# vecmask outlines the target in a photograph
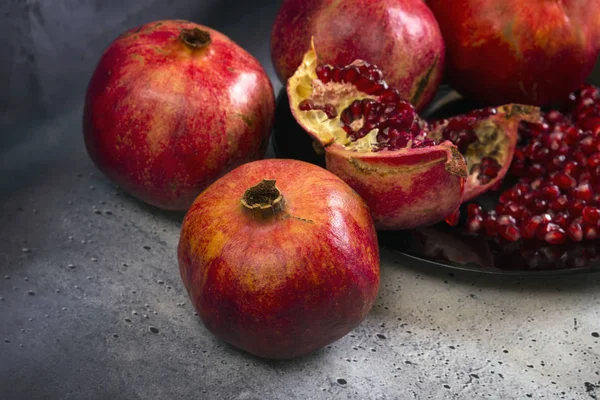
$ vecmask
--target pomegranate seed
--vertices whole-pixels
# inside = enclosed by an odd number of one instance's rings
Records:
[[[574,198],[586,201],[591,201],[593,198],[594,194],[591,189],[590,185],[587,183],[583,183],[574,188],[571,194]]]
[[[483,224],[485,229],[488,236],[495,236],[497,235],[496,214],[493,212],[489,212],[484,218]]]
[[[564,243],[567,239],[567,235],[563,229],[559,228],[557,229],[549,232],[545,235],[544,239],[547,243],[555,245]]]
[[[514,217],[510,215],[502,215],[497,218],[497,224],[498,226],[511,225],[515,225],[516,223],[516,221]]]
[[[548,206],[550,210],[555,211],[561,211],[565,209],[566,208],[569,201],[566,195],[562,195],[555,199],[550,202],[549,202]]]
[[[547,205],[548,205],[547,201],[539,198],[538,198],[533,201],[533,204],[529,207],[535,212],[543,212],[547,210]]]
[[[595,153],[593,154],[587,158],[587,162],[588,166],[593,167],[595,167],[600,166],[600,153]]]
[[[583,218],[584,221],[590,224],[595,225],[600,221],[600,209],[595,207],[589,206],[585,206],[582,210],[581,214]]]
[[[563,229],[567,227],[570,221],[570,218],[568,214],[562,213],[558,213],[553,217],[553,221]]]
[[[480,231],[483,226],[483,217],[480,215],[475,215],[469,219],[467,224],[467,228],[468,232],[475,233]]]
[[[561,194],[559,187],[555,185],[551,184],[540,189],[540,194],[544,199],[549,200],[553,200],[558,198]]]
[[[520,239],[520,235],[519,230],[516,226],[512,224],[507,224],[509,225],[502,225],[498,227],[498,232],[502,237],[508,241],[516,241]]]
[[[567,189],[575,187],[577,183],[575,179],[568,175],[564,173],[558,172],[560,173],[555,174],[553,178],[552,179],[552,183],[559,187],[561,189]]]
[[[566,231],[568,236],[574,241],[578,242],[582,240],[583,238],[583,230],[580,221],[576,220],[575,220],[571,222]]]
[[[584,223],[582,227],[583,229],[583,234],[585,239],[588,240],[593,240],[598,238],[598,230],[596,226],[591,225]]]
[[[471,203],[467,205],[467,213],[468,217],[472,217],[479,216],[483,215],[483,209],[480,205],[473,203]]]
[[[528,172],[531,177],[541,177],[545,175],[546,174],[546,170],[541,164],[535,163],[537,164],[534,164],[530,167]]]
[[[541,240],[547,241],[546,238],[549,233],[559,230],[563,230],[558,225],[551,222],[547,222],[549,223],[542,223],[540,227],[538,229],[536,233],[537,238]]]
[[[520,233],[523,238],[528,239],[534,238],[538,229],[543,222],[543,218],[538,215],[525,219],[520,228]]]
[[[585,201],[578,199],[573,200],[569,201],[568,207],[568,211],[571,216],[577,217],[581,215],[583,209],[586,205]]]
[[[311,100],[305,99],[300,102],[298,106],[300,110],[305,111],[313,110],[314,108],[314,104]]]

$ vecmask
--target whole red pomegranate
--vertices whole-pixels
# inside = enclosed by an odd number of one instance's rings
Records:
[[[442,77],[445,53],[444,43],[436,20],[422,0],[285,0],[279,11],[272,31],[271,50],[273,63],[279,77],[284,81],[291,77],[300,64],[303,56],[311,45],[311,37],[314,37],[316,49],[325,64],[346,65],[358,58],[379,66],[385,74],[389,84],[399,90],[402,98],[409,101],[418,109],[422,109],[434,96]]]
[[[218,180],[201,193],[189,210],[184,220],[178,250],[181,278],[206,328],[228,343],[261,357],[282,359],[305,355],[340,338],[359,324],[368,313],[376,297],[380,280],[377,238],[367,205],[348,185],[331,173],[314,165],[295,160],[270,159],[243,164]]]
[[[313,48],[305,56],[301,65],[289,81],[287,89],[291,111],[301,126],[318,141],[325,151],[326,168],[340,177],[358,192],[368,204],[378,229],[406,229],[434,224],[455,213],[462,201],[470,199],[487,190],[503,178],[510,164],[517,139],[517,132],[520,120],[538,121],[539,109],[530,106],[512,105],[475,111],[430,125],[421,119],[412,105],[402,99],[398,91],[387,86],[379,69],[359,59],[345,67],[321,64]]]
[[[538,105],[546,105],[561,100],[583,83],[592,70],[600,51],[600,0],[556,0],[548,1],[512,0],[428,0],[428,4],[438,20],[447,48],[447,73],[449,83],[460,92],[476,101],[491,104],[514,102]]]
[[[91,79],[87,92],[83,119],[84,137],[89,155],[101,171],[133,196],[158,207],[175,210],[186,210],[202,190],[218,177],[238,165],[264,156],[274,116],[274,95],[270,81],[258,61],[228,38],[214,30],[185,20],[153,22],[128,31],[117,38],[104,53]]]

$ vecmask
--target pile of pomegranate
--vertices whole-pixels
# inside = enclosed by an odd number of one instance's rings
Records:
[[[600,89],[587,85],[571,95],[565,114],[555,110],[544,113],[541,121],[537,123],[523,123],[519,131],[520,138],[510,169],[510,175],[516,179],[515,183],[500,194],[495,210],[486,211],[475,202],[468,205],[466,228],[470,233],[479,233],[509,241],[516,241],[520,239],[537,239],[552,244],[560,244],[571,241],[593,240],[599,238],[600,220]]]

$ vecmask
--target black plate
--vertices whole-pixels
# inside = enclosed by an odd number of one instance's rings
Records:
[[[540,242],[499,243],[495,239],[469,235],[460,228],[451,228],[445,222],[432,227],[406,231],[394,231],[382,232],[378,234],[381,247],[400,254],[424,261],[431,264],[456,269],[486,273],[519,275],[534,274],[553,274],[600,271],[600,240],[576,244],[553,246]],[[278,157],[302,160],[324,166],[324,156],[316,153],[312,140],[296,122],[290,111],[287,97],[283,89],[278,96],[277,115],[273,138],[275,153]],[[443,86],[434,100],[423,114],[425,118],[436,119],[464,113],[478,107],[464,100],[455,92]],[[494,208],[498,193],[489,193],[476,200],[486,208]]]

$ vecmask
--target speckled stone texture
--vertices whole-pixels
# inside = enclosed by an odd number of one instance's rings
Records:
[[[97,172],[84,151],[81,129],[83,83],[93,67],[87,64],[71,75],[52,75],[66,91],[72,87],[71,100],[43,108],[52,111],[39,115],[21,103],[15,122],[4,126],[0,147],[0,392],[1,400],[40,399],[389,399],[596,399],[600,393],[600,274],[541,277],[486,276],[433,267],[382,250],[381,288],[375,306],[363,324],[341,340],[305,358],[291,361],[264,361],[235,350],[209,334],[195,314],[180,281],[175,252],[183,214],[158,211],[127,196]],[[278,91],[282,85],[274,79],[268,57],[268,36],[276,6],[259,9],[237,8],[224,1],[213,25],[241,42],[265,64]],[[191,8],[193,1],[178,2],[177,13],[168,11],[174,2],[148,0],[146,9],[136,6],[122,17],[121,26],[175,14],[189,18],[202,13],[185,15],[183,2]],[[96,36],[92,58],[118,28]],[[114,11],[121,2],[95,1],[105,7]],[[254,48],[247,33],[250,29],[260,40]],[[49,2],[30,1],[24,3],[48,6]],[[72,6],[87,2],[56,1]],[[244,11],[256,17],[246,21]],[[49,88],[44,93],[57,101]],[[59,25],[66,30],[70,22]]]

